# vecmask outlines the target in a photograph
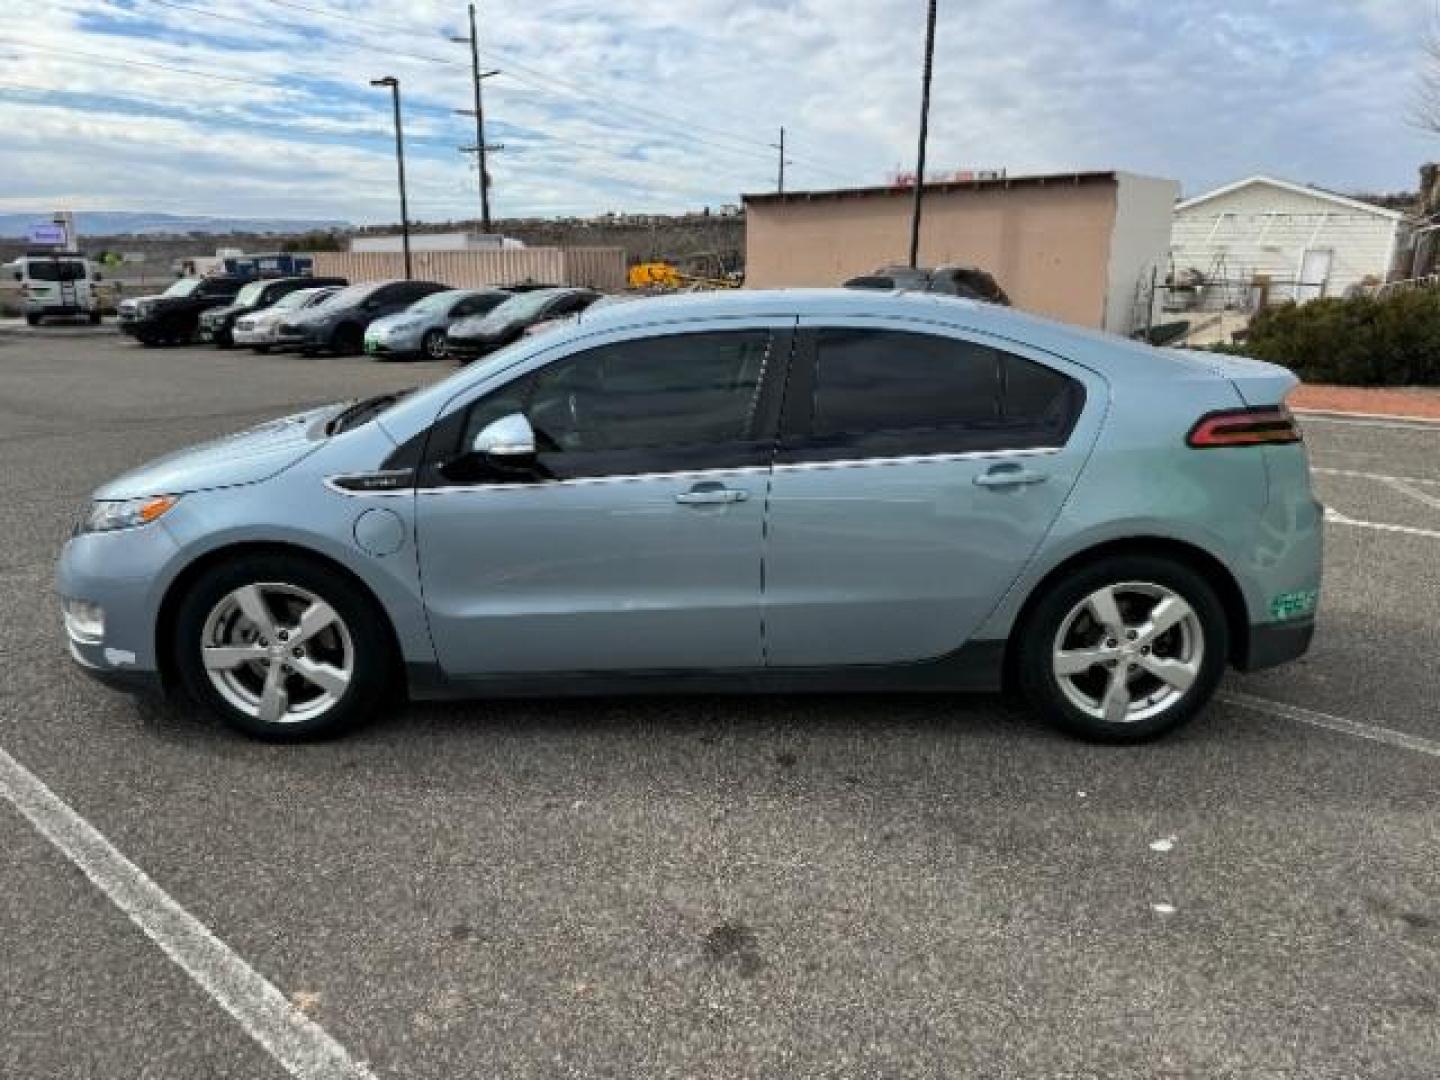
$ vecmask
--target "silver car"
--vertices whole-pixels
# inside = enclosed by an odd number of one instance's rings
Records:
[[[325,286],[301,289],[288,293],[268,307],[242,316],[236,321],[232,334],[236,346],[248,347],[260,353],[268,352],[275,344],[276,331],[280,322],[288,315],[323,303],[338,292],[343,286]]]
[[[437,361],[445,357],[446,333],[450,326],[466,318],[482,317],[513,296],[510,292],[497,288],[481,289],[460,289],[434,293],[417,301],[401,312],[375,320],[367,327],[364,337],[364,352],[376,358],[423,356]]]
[[[1038,711],[1072,733],[1114,742],[1150,739],[1197,714],[1230,664],[1247,671],[1299,657],[1311,642],[1320,583],[1322,518],[1299,433],[1282,403],[1296,381],[1287,370],[1243,358],[1159,350],[983,304],[932,295],[820,290],[679,295],[589,312],[547,334],[523,340],[424,390],[311,410],[159,460],[101,487],[59,560],[58,585],[71,654],[91,674],[121,686],[179,688],[245,733],[284,740],[338,731],[384,710],[395,698],[585,693],[654,688],[707,691],[1021,690]]]

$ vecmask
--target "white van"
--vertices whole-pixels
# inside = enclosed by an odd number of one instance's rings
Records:
[[[29,325],[37,325],[46,317],[70,319],[87,318],[93,325],[101,322],[100,292],[96,287],[102,276],[83,255],[64,253],[29,253],[6,265],[5,269],[22,285],[24,314]]]

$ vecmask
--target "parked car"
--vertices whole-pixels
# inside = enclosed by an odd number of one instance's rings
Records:
[[[199,318],[204,311],[231,303],[247,279],[226,275],[180,278],[161,294],[124,300],[118,306],[118,324],[121,331],[134,337],[144,346],[171,345],[193,341],[197,335]]]
[[[29,326],[38,326],[46,317],[69,320],[85,319],[94,326],[100,324],[102,315],[98,284],[102,278],[101,272],[83,255],[47,252],[30,252],[5,265],[14,280],[21,283],[23,312]]]
[[[233,333],[236,321],[241,317],[271,306],[283,296],[301,289],[331,286],[346,286],[349,282],[343,277],[288,277],[263,280],[251,280],[238,291],[233,303],[210,309],[201,314],[199,323],[201,340],[213,343],[222,348],[227,348],[235,344]]]
[[[448,331],[445,343],[445,354],[463,364],[520,338],[531,325],[578,313],[597,300],[601,294],[588,288],[555,287],[530,290],[512,298],[485,315],[457,322]]]
[[[1240,357],[1162,350],[989,306],[920,295],[837,289],[682,294],[595,312],[418,391],[309,410],[147,465],[101,487],[60,558],[57,580],[71,655],[92,675],[123,686],[180,686],[228,723],[257,737],[288,739],[331,733],[379,712],[396,690],[417,697],[638,690],[990,690],[1015,684],[1043,716],[1082,736],[1121,743],[1155,737],[1194,716],[1212,696],[1228,663],[1247,671],[1299,657],[1310,645],[1320,584],[1322,519],[1300,434],[1282,403],[1297,379],[1286,369]]]
[[[396,280],[353,284],[341,290],[323,303],[288,316],[276,327],[275,346],[294,348],[309,356],[324,350],[340,355],[358,354],[363,348],[365,329],[376,319],[399,312],[423,297],[446,290],[447,286],[434,282],[411,280]]]
[[[933,268],[915,268],[899,266],[884,267],[872,274],[853,278],[844,283],[845,287],[928,292],[958,296],[1008,306],[1012,301],[991,274],[981,268],[970,266],[943,265]]]
[[[276,329],[281,321],[289,315],[320,304],[340,291],[341,285],[303,288],[287,293],[271,305],[238,318],[232,332],[235,344],[248,347],[259,353],[268,353],[275,342]]]
[[[366,353],[376,358],[423,356],[437,360],[445,357],[445,337],[447,329],[461,319],[485,315],[511,298],[512,294],[501,288],[449,290],[431,294],[417,301],[401,312],[375,320],[365,331],[364,348]]]
[[[628,303],[648,298],[659,294],[633,291],[621,293],[601,295],[581,312],[562,315],[531,324],[524,331],[522,336],[528,337],[547,332],[561,325],[581,318],[583,313],[592,313],[617,304]]]

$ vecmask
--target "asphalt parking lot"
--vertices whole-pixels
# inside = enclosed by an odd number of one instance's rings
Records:
[[[1226,698],[1179,735],[1146,748],[1098,748],[1066,740],[998,699],[847,697],[537,701],[411,707],[341,742],[289,748],[247,743],[183,706],[137,703],[91,683],[68,662],[50,580],[56,553],[93,486],[169,449],[300,407],[435,379],[447,366],[140,348],[116,338],[0,335],[0,441],[4,544],[0,551],[0,746],[332,1039],[341,1059],[284,1065],[6,800],[0,805],[0,1076],[7,1077],[907,1077],[1424,1077],[1440,1072],[1440,426],[1307,420],[1318,486],[1331,511],[1321,632],[1303,663],[1227,683]]]

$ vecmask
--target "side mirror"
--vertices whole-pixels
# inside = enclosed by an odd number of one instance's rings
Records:
[[[472,455],[500,468],[522,468],[530,466],[533,462],[536,452],[534,431],[524,414],[516,412],[502,417],[490,423],[475,436],[471,448]]]

